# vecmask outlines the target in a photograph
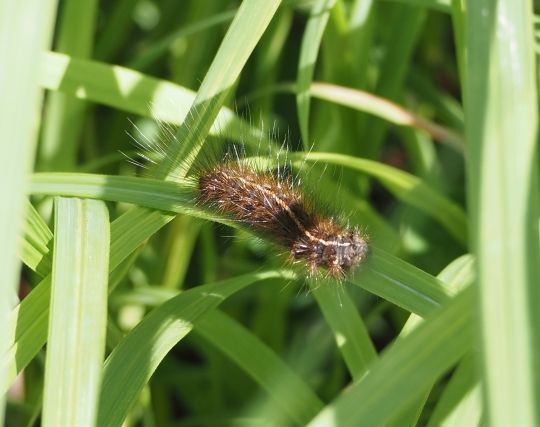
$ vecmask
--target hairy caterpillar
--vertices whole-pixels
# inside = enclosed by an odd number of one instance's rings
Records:
[[[341,278],[350,270],[359,265],[368,253],[367,238],[357,229],[342,226],[333,219],[319,214],[306,200],[302,192],[298,190],[290,177],[266,171],[256,171],[241,163],[228,161],[209,168],[198,175],[198,202],[216,209],[221,213],[248,224],[253,230],[270,238],[278,244],[288,249],[291,261],[304,261],[311,275],[315,276],[321,267],[333,278]]]
[[[369,249],[367,236],[356,228],[345,226],[331,217],[321,214],[307,198],[298,184],[289,175],[268,169],[260,170],[248,162],[243,162],[235,149],[236,159],[226,156],[219,161],[205,161],[205,166],[198,166],[195,173],[196,203],[249,226],[254,232],[271,240],[287,250],[291,261],[305,263],[310,275],[316,277],[322,269],[330,276],[341,280],[346,273],[359,265],[368,255]],[[157,163],[152,160],[152,154],[167,157],[167,149],[161,143],[141,142],[132,137],[136,144],[147,153],[139,153],[142,162],[131,160],[134,164],[144,167],[145,162]],[[161,124],[161,128],[174,140],[173,132],[165,125]],[[135,126],[143,137],[142,132]]]

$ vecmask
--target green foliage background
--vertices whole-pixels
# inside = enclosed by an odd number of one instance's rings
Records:
[[[5,164],[1,171],[0,315],[2,320],[0,383],[8,398],[4,425],[87,426],[143,425],[148,426],[415,426],[540,426],[538,404],[540,345],[538,329],[539,271],[536,134],[537,130],[536,23],[532,2],[524,0],[296,0],[193,1],[0,0],[0,94],[0,125]],[[322,278],[310,280],[302,268],[287,265],[279,251],[244,226],[195,206],[191,170],[225,143],[239,142],[262,163],[271,163],[285,140],[290,148],[287,158],[317,202],[368,232],[372,251],[367,261],[341,284]],[[144,146],[160,141],[154,166],[142,170],[125,159],[137,151],[129,133]]]

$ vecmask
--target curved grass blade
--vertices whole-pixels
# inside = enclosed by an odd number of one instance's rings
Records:
[[[356,272],[346,279],[351,283],[361,287],[401,307],[410,312],[424,317],[438,307],[449,300],[449,292],[438,279],[402,260],[377,248],[372,248],[369,256]]]
[[[183,123],[196,96],[195,92],[168,81],[157,79],[124,67],[88,60],[75,58],[55,52],[44,52],[41,59],[40,82],[42,87],[81,99],[109,106],[124,111],[155,119],[162,122],[178,125]],[[265,134],[239,118],[229,109],[224,107],[219,111],[216,123],[210,130],[214,134],[224,133],[237,140],[257,145],[266,138]]]
[[[378,180],[399,199],[414,206],[430,215],[446,228],[450,234],[463,244],[467,243],[467,223],[465,214],[460,207],[423,182],[420,178],[398,169],[379,162],[333,153],[296,153],[289,155],[291,160],[304,161],[321,161],[346,167],[368,174]]]
[[[195,331],[200,334],[209,342],[229,357],[241,368],[245,371],[264,389],[269,393],[283,411],[298,425],[304,425],[323,408],[323,404],[311,389],[286,365],[281,361],[278,356],[254,335],[233,319],[218,311],[214,310],[195,321]]]
[[[107,277],[109,257],[109,218],[104,202],[71,198],[56,198],[55,237],[52,280],[51,312],[48,339],[43,406],[43,426],[70,425],[91,426],[95,424],[99,388],[104,357],[107,310]]]
[[[250,331],[230,317],[222,313],[217,309],[213,309],[194,322],[195,331],[220,351],[226,355],[260,385],[293,421],[301,425],[306,424],[316,413],[322,409],[323,404],[313,392],[272,350]],[[149,287],[149,288],[130,291],[128,295],[118,299],[125,303],[134,303],[152,306],[158,306],[178,295],[178,291],[166,290],[161,290]],[[278,420],[280,415],[276,413]]]
[[[124,338],[107,359],[105,365],[97,426],[120,426],[129,410],[159,364],[172,347],[192,330],[195,321],[216,307],[231,295],[254,282],[272,278],[284,277],[289,278],[294,277],[281,271],[270,271],[241,276],[221,282],[197,287],[184,292],[162,304],[143,319],[140,324]]]
[[[309,92],[311,96],[331,102],[349,107],[375,115],[397,125],[414,127],[426,131],[436,140],[446,143],[457,151],[462,153],[464,149],[464,142],[462,137],[454,131],[446,128],[421,117],[390,101],[367,92],[362,91],[355,89],[326,83],[314,82],[311,86]]]
[[[279,6],[281,0],[245,0],[241,4],[235,17],[225,36],[199,89],[196,97],[185,121],[178,131],[176,139],[183,144],[171,145],[168,155],[160,165],[156,177],[172,180],[183,177],[187,175],[203,146],[207,135],[221,108],[249,57]],[[250,37],[246,38],[247,33]]]
[[[322,411],[309,425],[310,427],[333,425],[346,426],[368,425],[373,427],[386,425],[393,416],[413,402],[433,381],[456,363],[471,346],[474,335],[473,322],[474,294],[470,287],[427,317],[424,322],[405,339],[395,343],[380,359],[363,379],[355,384]]]

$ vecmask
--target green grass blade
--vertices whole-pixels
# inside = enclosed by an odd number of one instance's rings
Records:
[[[239,75],[252,52],[280,4],[280,0],[247,0],[242,2],[235,17],[224,38],[200,87],[186,120],[177,133],[176,139],[182,143],[171,146],[167,157],[161,164],[157,176],[161,178],[173,179],[186,176],[202,148],[206,137],[217,116],[220,109],[233,87]],[[246,33],[251,36],[246,39]]]
[[[482,413],[482,403],[480,386],[478,379],[477,358],[475,354],[469,354],[462,360],[452,376],[436,406],[430,418],[428,427],[444,426],[445,427],[457,427],[465,425],[475,426],[480,425]]]
[[[138,326],[125,337],[108,358],[105,365],[97,426],[120,426],[138,396],[161,361],[174,345],[191,331],[196,320],[215,308],[232,294],[257,281],[284,276],[279,270],[246,275],[210,285],[199,286],[184,292],[162,304],[145,317]]]
[[[196,320],[194,326],[196,332],[228,357],[258,383],[277,403],[290,418],[300,424],[305,424],[323,407],[322,403],[309,387],[271,350],[255,335],[230,317],[217,310],[210,310],[202,317]],[[157,306],[178,295],[177,291],[149,288],[132,292],[125,296],[126,301],[152,306]],[[279,415],[273,415],[279,419]]]
[[[336,0],[317,0],[311,10],[310,15],[302,40],[302,44],[298,63],[297,78],[297,93],[296,97],[298,114],[298,119],[301,131],[304,148],[310,145],[309,135],[310,90],[310,88],[314,73],[316,62],[322,39],[329,17],[331,9],[335,6]]]
[[[378,180],[399,199],[414,206],[430,215],[446,228],[451,235],[459,242],[465,243],[467,236],[467,223],[465,214],[461,208],[425,183],[419,178],[406,172],[379,162],[333,153],[297,153],[288,156],[291,160],[316,162],[321,161],[346,167],[368,174]]]
[[[219,13],[214,15],[178,29],[178,30],[167,35],[161,39],[155,42],[146,50],[134,59],[128,63],[128,67],[140,70],[148,67],[158,59],[166,54],[175,41],[188,36],[232,20],[236,13],[236,9]]]
[[[192,206],[195,195],[193,180],[178,180],[173,183],[147,178],[85,174],[51,173],[38,173],[33,175],[32,193],[36,195],[67,195],[125,202],[167,211],[182,212],[187,212],[187,207]],[[359,201],[352,201],[348,207],[365,219],[363,224],[369,226],[371,230],[376,230],[378,239],[387,238],[389,241],[382,242],[390,247],[395,245],[398,237],[395,231],[386,224],[377,216],[375,211],[366,204]],[[332,187],[337,189],[337,185]]]
[[[218,221],[235,228],[242,228],[249,231],[243,224],[207,213],[194,205],[189,181],[173,183],[158,180],[128,177],[115,177],[87,174],[34,174],[35,180],[32,188],[35,194],[46,194],[82,197],[95,197],[106,200],[145,204],[144,206],[185,213],[204,219]],[[423,316],[437,307],[449,297],[439,281],[432,276],[413,266],[379,249],[373,248],[372,253],[360,269],[348,278],[351,282],[408,310]],[[136,224],[135,220],[126,222],[126,232]],[[138,221],[142,221],[145,214],[133,213]],[[112,260],[116,256],[112,253]]]
[[[405,339],[398,342],[381,357],[379,361],[361,381],[356,383],[323,410],[309,425],[313,427],[330,425],[349,426],[365,425],[374,426],[384,426],[393,416],[413,402],[433,381],[457,362],[470,347],[474,336],[473,323],[473,288],[469,288],[427,317],[425,321]]]
[[[401,126],[409,126],[424,130],[437,140],[446,143],[459,152],[462,153],[464,149],[464,142],[462,137],[454,131],[446,128],[421,117],[390,101],[367,92],[351,88],[325,83],[315,82],[310,87],[309,92],[311,96],[341,105],[353,108],[359,111],[367,112],[394,124]]]
[[[435,381],[434,379],[431,383],[427,384],[421,392],[417,396],[415,400],[407,405],[403,409],[393,416],[390,422],[385,425],[388,427],[413,427],[417,425],[420,415]],[[422,323],[423,319],[417,315],[411,314],[405,323],[396,341],[404,339]]]
[[[20,255],[21,261],[42,277],[50,273],[52,268],[52,257],[50,251],[50,246],[52,245],[53,235],[47,225],[32,205],[28,202],[27,215],[27,220],[25,226]]]
[[[89,60],[75,58],[55,52],[44,52],[42,56],[40,72],[40,83],[42,87],[84,100],[106,105],[114,108],[176,125],[182,124],[196,96],[195,92],[171,82],[154,78],[130,69]],[[258,144],[267,137],[258,130],[236,116],[230,109],[222,108],[219,113],[217,123],[210,131],[215,134],[223,132],[232,138],[254,144]]]
[[[174,182],[165,182],[156,179],[120,176],[112,176],[92,174],[50,173],[39,173],[34,175],[32,190],[33,194],[68,195],[81,197],[123,202],[146,206],[167,211],[179,211],[193,205],[194,197],[193,181],[185,180]]]
[[[365,89],[369,86],[369,80],[370,48],[372,45],[375,33],[376,21],[375,17],[377,0],[354,0],[351,4],[348,14],[348,26],[346,40],[348,47],[347,51],[352,53],[352,64],[351,71],[355,74],[354,79],[357,83],[354,86],[358,88]]]
[[[239,323],[217,310],[213,310],[195,322],[195,330],[211,343],[233,360],[238,366],[244,370],[264,389],[269,393],[283,411],[287,413],[294,422],[299,425],[304,425],[322,409],[323,405],[315,393],[262,342]]]
[[[346,280],[401,307],[410,312],[424,317],[449,299],[449,293],[438,279],[402,260],[389,254],[379,248],[371,248],[371,253],[362,265]]]
[[[444,283],[445,288],[450,294],[455,295],[466,287],[472,285],[474,278],[474,263],[471,255],[465,255],[458,258],[444,268],[437,277]],[[397,414],[387,427],[393,427],[416,426],[425,404],[436,380],[433,380],[425,389],[419,398],[405,409]],[[422,319],[418,315],[412,314],[407,320],[398,337],[397,340],[401,340],[405,338],[416,328],[422,323]]]
[[[18,373],[25,368],[46,342],[51,284],[51,277],[49,273],[32,291],[22,302],[13,309],[8,320],[6,328],[13,344],[7,347],[0,362],[7,375],[0,384],[0,392],[5,392]],[[158,211],[152,211],[142,208],[132,210],[115,220],[111,225],[111,243],[109,269],[111,270],[109,284],[113,287],[117,282],[114,278],[117,270],[123,261],[151,236],[174,217]]]
[[[30,0],[22,2],[0,1],[0,56],[2,60],[2,70],[0,74],[0,91],[2,98],[0,105],[0,129],[2,129],[2,154],[6,160],[0,172],[0,233],[2,240],[0,247],[0,323],[5,324],[13,307],[17,301],[17,291],[19,282],[20,262],[17,256],[20,245],[19,234],[24,222],[26,205],[27,179],[34,158],[42,97],[42,92],[38,85],[38,66],[40,52],[49,47],[57,4],[55,0]],[[2,328],[0,335],[0,348],[9,347],[9,333]],[[4,393],[0,397],[0,425],[4,424]],[[0,372],[0,383],[4,382],[9,375],[2,364]]]
[[[43,136],[40,146],[39,165],[42,170],[73,170],[76,164],[81,131],[83,126],[86,113],[86,103],[71,96],[57,92],[52,92],[47,98],[45,108],[47,112],[43,125]],[[95,27],[95,19],[97,12],[97,0],[70,0],[63,3],[55,50],[76,57],[83,58],[91,56]]]
[[[110,269],[112,273],[121,263],[147,240],[165,225],[172,220],[175,216],[164,212],[141,208],[139,209],[132,209],[112,222],[111,227],[111,246]]]
[[[385,43],[386,51],[383,59],[379,65],[377,83],[375,91],[379,96],[389,100],[395,100],[399,95],[419,35],[426,17],[426,10],[419,7],[395,4],[392,8],[387,10],[385,17],[384,25],[393,30],[387,33]],[[378,156],[388,127],[386,122],[379,119],[373,119],[368,122],[367,130],[363,137],[369,143],[366,147],[365,157],[374,158]]]
[[[105,25],[96,41],[95,52],[95,57],[101,60],[106,60],[110,61],[113,56],[123,49],[125,45],[129,43],[129,38],[134,22],[133,17],[138,3],[134,0],[118,0],[120,1],[114,2]]]
[[[465,97],[468,147],[468,198],[469,202],[472,246],[477,257],[482,339],[482,364],[488,423],[493,426],[524,425],[530,426],[540,424],[540,412],[538,408],[540,384],[540,360],[537,356],[540,349],[539,312],[540,254],[538,237],[537,114],[538,101],[533,32],[532,1],[499,0],[474,2],[467,5],[466,41],[467,45],[466,90]]]
[[[377,353],[366,327],[347,291],[346,287],[337,287],[334,282],[324,280],[315,282],[310,281],[311,290],[326,320],[334,335],[338,348],[344,359],[353,380],[358,380],[366,373],[370,366],[377,358]]]
[[[49,311],[49,304],[51,292],[51,276],[49,275],[41,281],[23,301],[12,310],[7,322],[6,331],[10,335],[12,344],[2,352],[1,367],[7,374],[1,378],[0,389],[0,393],[5,393],[9,388],[16,377],[28,364],[36,355],[46,342]]]
[[[107,277],[109,257],[109,216],[104,202],[71,198],[56,198],[55,237],[53,262],[50,324],[48,338],[43,409],[43,426],[73,425],[80,426],[95,426],[97,404],[104,356],[107,310]]]
[[[193,183],[188,180],[181,180],[176,184],[171,183],[163,184],[159,181],[147,178],[125,177],[85,174],[42,173],[34,175],[32,189],[33,194],[68,195],[121,201],[153,207],[157,209],[179,211],[179,207],[193,201]],[[375,177],[399,198],[431,215],[440,223],[460,242],[464,242],[466,237],[466,224],[465,215],[459,206],[428,186],[419,178],[381,163],[332,153],[311,153],[304,156],[308,161],[323,161],[348,167],[361,171]],[[289,155],[294,159],[297,155]]]

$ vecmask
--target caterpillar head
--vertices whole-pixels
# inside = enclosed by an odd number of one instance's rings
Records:
[[[359,265],[366,257],[369,251],[369,246],[366,238],[361,232],[355,229],[337,229],[333,223],[330,230],[316,227],[308,232],[304,238],[299,242],[293,246],[292,253],[293,258],[298,259],[302,258],[306,259],[311,275],[316,275],[319,268],[325,269],[331,277],[342,279],[346,273]]]

